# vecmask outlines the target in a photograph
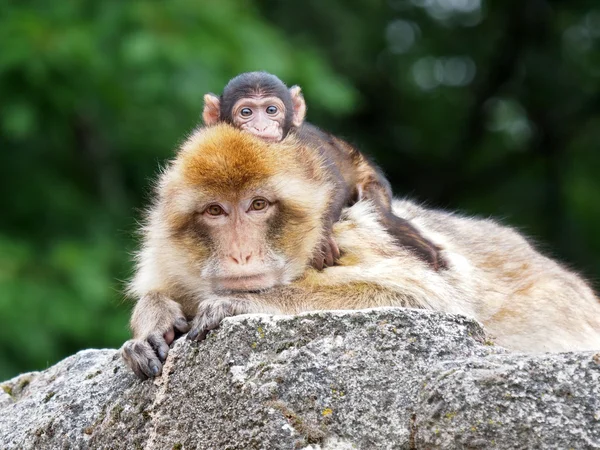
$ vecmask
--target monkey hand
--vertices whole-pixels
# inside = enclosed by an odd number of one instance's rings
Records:
[[[186,338],[195,341],[200,341],[205,339],[209,331],[216,329],[224,318],[249,312],[245,301],[236,299],[220,298],[215,298],[202,301],[199,306],[197,315],[193,321],[191,328]]]
[[[151,333],[145,338],[141,339],[131,339],[124,344],[121,350],[122,356],[126,363],[140,379],[144,380],[148,378],[152,378],[161,374],[162,370],[162,366],[167,357],[170,344],[174,341],[176,333],[182,334],[187,332],[190,326],[184,317],[179,317],[174,322],[170,328],[164,332],[158,330]]]
[[[325,267],[333,266],[340,256],[340,250],[334,238],[331,229],[323,239],[314,256],[311,264],[315,269],[321,270]]]

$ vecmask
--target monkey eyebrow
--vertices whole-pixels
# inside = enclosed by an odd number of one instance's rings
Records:
[[[258,104],[262,105],[265,104],[273,104],[279,106],[284,106],[284,103],[279,97],[275,96],[271,96],[265,97],[258,95],[248,95],[241,98],[245,99],[258,100]],[[240,102],[240,105],[244,104]],[[237,102],[236,105],[234,106],[237,106]]]

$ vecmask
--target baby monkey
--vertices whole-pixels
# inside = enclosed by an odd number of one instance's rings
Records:
[[[343,208],[359,200],[368,199],[376,206],[380,221],[400,245],[410,249],[435,269],[447,268],[441,253],[441,249],[422,235],[417,229],[406,220],[394,215],[391,208],[392,192],[390,184],[378,167],[350,144],[305,122],[306,105],[299,85],[288,88],[277,76],[264,72],[249,72],[235,76],[225,87],[221,96],[210,93],[204,96],[203,122],[207,125],[225,122],[269,141],[279,142],[292,133],[302,140],[306,140],[320,151],[336,189],[329,206],[322,244],[314,256],[312,263],[317,269],[333,265],[340,255],[339,249],[332,235],[333,224],[339,220]]]

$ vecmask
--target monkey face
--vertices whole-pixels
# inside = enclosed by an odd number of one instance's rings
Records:
[[[282,81],[274,75],[263,72],[247,72],[239,75],[231,80],[225,87],[221,97],[211,94],[205,94],[204,99],[203,120],[206,125],[214,125],[220,122],[228,123],[264,139],[274,142],[281,141],[291,129],[302,125],[306,111],[306,105],[299,85],[288,89]]]
[[[325,177],[321,177],[322,163],[316,156],[318,152],[306,149],[292,139],[280,143],[272,144],[224,124],[199,130],[185,143],[174,162],[164,173],[159,186],[159,200],[154,215],[164,232],[158,245],[170,257],[161,266],[170,269],[173,278],[169,283],[194,286],[217,293],[241,291],[256,291],[291,282],[303,272],[323,234],[323,220],[332,188]]]
[[[241,99],[235,103],[232,109],[232,115],[233,123],[236,127],[249,132],[261,138],[276,142],[281,140],[284,136],[284,131],[286,115],[286,109],[284,103],[280,98],[273,96],[264,97],[262,96],[249,96]]]
[[[285,263],[287,259],[277,246],[271,245],[268,238],[272,233],[273,226],[278,222],[277,218],[280,214],[279,205],[273,194],[257,191],[232,199],[222,196],[201,206],[200,211],[195,215],[192,236],[195,234],[199,244],[211,249],[210,256],[206,259],[202,273],[203,277],[210,279],[213,292],[234,291],[253,291],[267,289],[283,282],[285,278]]]

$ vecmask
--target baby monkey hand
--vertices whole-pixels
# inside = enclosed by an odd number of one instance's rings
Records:
[[[322,270],[325,267],[333,266],[340,256],[340,250],[333,236],[333,231],[329,230],[319,245],[311,263],[312,266],[318,270]]]

